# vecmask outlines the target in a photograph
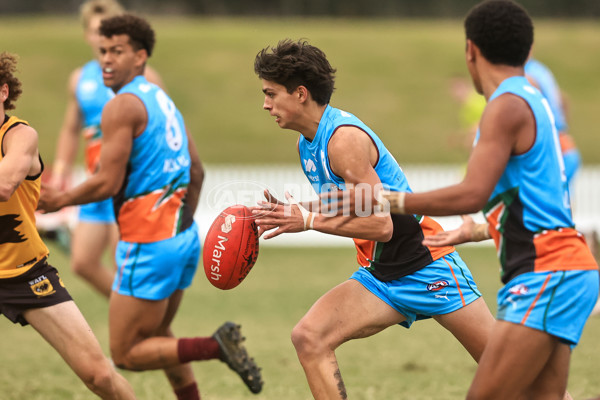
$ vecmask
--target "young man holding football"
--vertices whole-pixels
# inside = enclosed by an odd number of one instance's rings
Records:
[[[436,222],[425,216],[377,214],[362,217],[326,215],[318,204],[301,204],[288,194],[288,203],[282,203],[266,194],[269,200],[253,210],[260,233],[267,239],[286,233],[313,229],[330,234],[354,238],[358,254],[359,268],[351,277],[322,296],[293,329],[292,339],[313,395],[317,399],[346,399],[347,395],[335,355],[335,349],[346,341],[370,336],[398,323],[408,328],[416,320],[431,317],[451,332],[475,359],[479,360],[494,322],[493,317],[476,287],[470,272],[453,247],[431,248],[422,245],[423,237],[443,230]],[[298,147],[302,164],[312,166],[303,170],[318,193],[341,190],[351,185],[364,187],[367,192],[381,189],[410,190],[407,180],[396,161],[373,131],[353,115],[328,105],[334,89],[334,70],[321,50],[304,41],[282,40],[275,47],[262,49],[255,58],[255,71],[262,82],[262,90],[265,96],[263,107],[281,128],[299,132]]]
[[[254,394],[263,389],[260,371],[241,344],[243,338],[237,325],[226,322],[212,337],[174,338],[170,326],[182,299],[184,289],[190,286],[197,267],[200,247],[197,229],[193,219],[203,179],[203,169],[191,137],[185,127],[183,119],[173,102],[162,89],[146,80],[143,75],[147,59],[151,55],[155,40],[154,31],[144,19],[130,15],[122,15],[103,20],[100,26],[100,60],[105,84],[117,94],[104,107],[101,123],[103,135],[99,167],[96,173],[79,186],[64,192],[49,189],[42,193],[39,209],[49,212],[70,205],[87,203],[113,197],[120,238],[116,253],[118,270],[113,284],[109,310],[111,355],[116,366],[135,371],[163,369],[178,399],[195,400],[201,398],[189,362],[197,360],[220,359],[238,374]]]
[[[507,0],[494,0],[481,3],[472,9],[465,20],[466,42],[466,63],[475,88],[488,99],[464,180],[459,184],[424,193],[409,193],[405,191],[381,192],[382,203],[389,200],[392,215],[428,214],[433,215],[456,215],[484,211],[488,224],[474,224],[470,218],[457,230],[426,238],[424,244],[442,246],[494,238],[502,268],[501,279],[505,286],[498,292],[498,317],[469,391],[468,399],[562,399],[566,389],[571,351],[577,344],[586,321],[598,297],[598,276],[597,265],[582,235],[575,230],[571,214],[568,181],[553,113],[547,99],[527,81],[524,68],[533,40],[533,24],[527,13],[521,6]]]

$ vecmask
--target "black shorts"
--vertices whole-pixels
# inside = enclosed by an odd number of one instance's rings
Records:
[[[14,323],[19,323],[24,326],[29,324],[23,316],[23,312],[30,309],[49,307],[72,299],[59,276],[58,272],[55,268],[48,264],[45,258],[35,264],[30,270],[23,274],[12,278],[0,279],[0,314],[4,314],[8,319]]]

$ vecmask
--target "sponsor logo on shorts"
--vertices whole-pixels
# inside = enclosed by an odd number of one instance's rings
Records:
[[[39,297],[42,297],[50,295],[56,292],[54,288],[49,279],[45,275],[41,275],[35,279],[28,282],[33,293]]]
[[[528,293],[529,292],[529,288],[523,284],[517,284],[509,289],[509,291],[511,294],[518,295],[523,295]]]
[[[436,291],[440,290],[445,287],[449,286],[449,282],[445,280],[441,280],[433,283],[428,284],[427,286],[427,290],[430,291]]]
[[[448,292],[447,290],[444,294],[444,295],[439,294],[435,294],[435,298],[446,299],[446,301],[450,301],[450,299],[448,297]]]

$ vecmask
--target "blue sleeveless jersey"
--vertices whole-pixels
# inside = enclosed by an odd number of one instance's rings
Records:
[[[80,76],[75,91],[75,95],[82,115],[83,123],[83,134],[86,141],[86,148],[85,153],[87,173],[94,173],[98,165],[100,154],[101,135],[100,124],[102,111],[105,105],[114,95],[113,91],[104,85],[101,67],[97,61],[94,60],[89,62],[82,67]]]
[[[427,217],[400,215],[392,215],[394,230],[392,238],[389,242],[383,243],[359,239],[354,239],[357,248],[359,264],[368,269],[378,280],[389,281],[410,274],[426,266],[435,260],[454,251],[453,247],[446,247],[431,249],[421,244],[425,234],[431,234],[441,231],[441,227],[433,220]],[[395,159],[372,130],[355,116],[349,113],[332,107],[328,105],[321,118],[315,138],[310,142],[301,134],[298,145],[303,171],[317,193],[334,191],[346,187],[343,179],[333,173],[329,162],[328,145],[332,136],[340,126],[356,126],[370,136],[378,151],[378,160],[374,168],[384,187],[389,190],[411,192],[410,187],[404,174]]]
[[[191,163],[185,125],[181,114],[167,94],[156,85],[150,83],[142,76],[138,76],[120,90],[117,94],[131,93],[140,99],[146,108],[148,118],[145,130],[138,136],[134,138],[124,185],[119,195],[115,197],[115,206],[122,241],[142,243],[154,242],[172,237],[191,226],[193,219],[192,212],[184,200],[190,180],[190,167]]]
[[[517,95],[526,101],[533,113],[536,123],[536,136],[534,144],[526,153],[511,156],[505,169],[494,189],[487,204],[483,210],[490,225],[490,231],[498,249],[498,253],[502,267],[502,281],[506,283],[516,275],[526,272],[597,268],[581,234],[574,230],[567,182],[559,138],[554,119],[548,100],[522,76],[514,76],[503,81],[490,98],[489,102],[506,93]]]
[[[560,132],[567,131],[568,127],[564,113],[561,94],[559,87],[551,71],[544,64],[534,59],[529,59],[525,65],[525,74],[529,76],[535,80],[539,86],[540,91],[547,100],[554,116],[556,128]]]

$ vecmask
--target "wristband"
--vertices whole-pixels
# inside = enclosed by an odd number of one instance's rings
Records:
[[[482,224],[475,224],[471,231],[471,241],[477,242],[491,238],[489,231],[489,226],[486,222]]]
[[[405,200],[406,192],[393,192],[386,190],[381,190],[377,195],[377,200],[380,204],[380,207],[384,207],[387,201],[389,205],[389,209],[390,213],[397,214],[405,214]]]
[[[309,211],[305,208],[294,198],[290,195],[288,198],[288,202],[297,206],[300,211],[303,218],[304,224],[304,230],[314,229],[313,228],[314,221],[315,217],[313,213]]]

